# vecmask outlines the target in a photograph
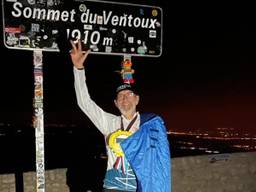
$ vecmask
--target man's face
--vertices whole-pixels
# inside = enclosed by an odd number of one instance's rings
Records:
[[[139,96],[135,94],[130,90],[123,90],[118,93],[115,101],[114,101],[116,106],[122,114],[126,114],[128,112],[136,112],[136,107],[139,101]]]

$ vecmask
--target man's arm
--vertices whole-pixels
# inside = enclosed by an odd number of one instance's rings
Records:
[[[78,104],[81,109],[88,117],[101,132],[105,135],[109,134],[113,130],[108,130],[115,128],[112,126],[108,124],[113,123],[114,119],[116,119],[116,116],[112,114],[106,112],[101,109],[91,98],[89,94],[88,89],[86,84],[86,80],[84,68],[84,63],[90,51],[82,51],[81,46],[81,42],[80,39],[76,45],[73,41],[71,41],[72,49],[70,52],[71,59],[74,66],[74,70],[75,90]]]

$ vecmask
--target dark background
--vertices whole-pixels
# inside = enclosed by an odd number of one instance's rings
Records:
[[[141,98],[140,111],[153,111],[163,116],[166,121],[168,129],[174,130],[185,129],[195,129],[199,128],[204,130],[213,129],[217,127],[232,127],[245,130],[254,131],[255,127],[255,75],[255,34],[254,13],[250,5],[218,2],[192,3],[172,2],[161,0],[148,2],[142,1],[136,3],[141,4],[156,5],[162,7],[164,15],[163,22],[163,52],[161,56],[156,58],[144,57],[132,57],[133,67],[135,71],[134,78],[140,90]],[[20,124],[30,122],[32,110],[33,86],[33,51],[12,50],[8,49],[1,43],[0,85],[1,89],[0,102],[0,122],[8,122]],[[68,48],[62,47],[62,52],[43,52],[44,78],[44,110],[46,123],[84,123],[84,118],[77,106],[74,93],[72,67],[69,56],[67,52]],[[86,63],[86,73],[92,98],[107,111],[116,113],[112,100],[112,95],[116,81],[121,78],[115,71],[120,69],[122,56],[98,55],[91,54]],[[64,45],[68,46],[64,39]]]

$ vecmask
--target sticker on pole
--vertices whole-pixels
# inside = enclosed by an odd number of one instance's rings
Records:
[[[119,55],[129,54],[135,56],[140,56],[159,57],[162,52],[162,8],[154,6],[101,1],[75,0],[66,1],[62,0],[3,0],[2,5],[3,11],[3,19],[4,43],[7,48],[30,50],[41,49],[47,51],[59,51],[66,46],[70,39],[81,39],[84,49],[91,49],[92,53],[98,54]]]

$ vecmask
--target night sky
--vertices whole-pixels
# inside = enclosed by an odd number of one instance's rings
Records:
[[[153,5],[162,6],[164,15],[163,30],[163,52],[161,56],[156,58],[142,57],[132,57],[133,67],[135,71],[134,77],[140,92],[141,102],[138,108],[141,112],[146,111],[158,113],[163,117],[168,128],[172,130],[191,129],[189,128],[208,130],[220,127],[231,127],[241,130],[248,130],[255,133],[256,122],[255,118],[256,112],[256,78],[255,74],[256,68],[256,40],[255,13],[251,10],[249,4],[245,10],[242,5],[216,3],[192,4],[173,3],[162,0],[150,2]],[[33,53],[30,51],[12,50],[5,47],[1,38],[0,92],[0,122],[7,122],[21,124],[31,121],[33,92]],[[77,105],[73,85],[73,77],[72,64],[66,51],[60,52],[44,52],[44,103],[45,123],[82,123],[86,117],[81,112]],[[119,56],[102,55],[90,54],[86,64],[87,81],[92,98],[108,112],[118,113],[112,101],[115,83],[120,77],[115,71],[120,69],[120,65],[123,58]]]

